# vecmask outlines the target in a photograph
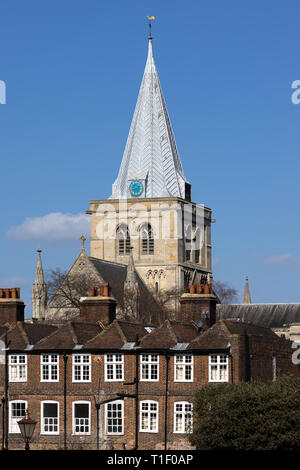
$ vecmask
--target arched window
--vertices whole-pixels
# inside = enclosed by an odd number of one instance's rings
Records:
[[[141,232],[140,230],[141,236],[141,250],[143,255],[150,255],[154,254],[154,241],[153,232],[151,226],[148,224],[146,224],[141,227]]]
[[[118,227],[117,233],[118,251],[119,256],[120,255],[129,255],[130,253],[130,237],[127,226],[123,224]]]

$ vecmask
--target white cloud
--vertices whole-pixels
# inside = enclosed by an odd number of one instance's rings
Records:
[[[10,228],[7,233],[7,238],[10,240],[24,241],[35,240],[48,241],[52,242],[76,240],[82,235],[89,236],[90,230],[90,217],[85,214],[78,214],[74,215],[70,214],[64,214],[57,212],[38,217],[26,218],[24,222],[21,225]]]
[[[298,258],[294,256],[290,253],[287,253],[283,254],[270,256],[265,258],[264,263],[270,265],[296,265],[300,264],[300,258]]]
[[[0,287],[3,288],[7,288],[24,287],[30,284],[29,281],[26,280],[22,278],[15,276],[10,277],[5,279],[0,279]]]

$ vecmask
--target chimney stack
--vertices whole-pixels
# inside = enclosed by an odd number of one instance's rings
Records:
[[[192,320],[195,322],[201,320],[203,330],[210,328],[216,321],[216,310],[217,298],[213,292],[212,285],[211,283],[207,284],[202,284],[196,285],[194,284],[190,286],[190,292],[182,294],[180,298],[180,303],[181,307],[180,312],[181,321],[188,322]]]
[[[104,283],[98,288],[92,285],[89,290],[89,296],[81,299],[80,308],[80,319],[82,322],[91,323],[96,324],[94,323],[100,322],[106,325],[110,324],[116,317],[116,301],[111,295],[111,290],[108,283]]]
[[[14,324],[18,321],[24,321],[24,310],[25,306],[23,300],[20,299],[20,288],[0,288],[0,326],[7,324]]]

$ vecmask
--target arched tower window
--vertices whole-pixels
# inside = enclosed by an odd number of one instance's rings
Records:
[[[141,228],[141,251],[143,255],[150,255],[154,254],[154,241],[153,232],[151,226],[148,224],[144,224]]]
[[[118,255],[129,255],[130,253],[130,245],[131,247],[130,241],[130,237],[127,226],[123,224],[118,227],[117,232],[118,253]]]

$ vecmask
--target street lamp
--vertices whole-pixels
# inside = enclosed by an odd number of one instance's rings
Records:
[[[22,420],[18,421],[18,424],[23,438],[25,442],[25,450],[30,450],[29,443],[33,435],[36,424],[36,421],[32,420],[29,415],[28,408],[25,413],[25,417]]]

